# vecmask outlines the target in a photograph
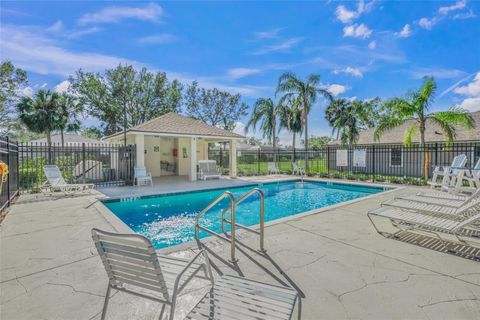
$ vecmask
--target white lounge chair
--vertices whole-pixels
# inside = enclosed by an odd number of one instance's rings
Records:
[[[431,197],[418,195],[419,194],[399,196],[394,199],[399,200],[404,200],[428,204],[445,206],[449,207],[458,208],[469,203],[471,201],[476,199],[480,197],[480,187],[472,195],[460,198],[455,199],[450,197],[449,198],[450,194],[444,192],[443,195],[448,197]]]
[[[101,319],[105,320],[111,289],[131,294],[161,303],[162,307],[159,319],[163,317],[166,305],[170,306],[170,314],[169,319],[173,320],[177,296],[193,277],[197,277],[209,280],[213,283],[213,278],[206,253],[202,250],[191,260],[187,260],[166,256],[157,255],[155,249],[149,239],[137,234],[120,234],[103,231],[95,228],[92,231],[92,237],[109,279]],[[206,261],[200,264],[196,261],[203,255]],[[149,293],[144,293],[146,289]]]
[[[209,178],[219,178],[221,177],[221,173],[217,165],[215,160],[199,160],[198,162],[199,170],[198,175],[200,180],[206,180]]]
[[[94,184],[68,184],[63,177],[61,172],[57,165],[44,165],[43,170],[47,180],[42,187],[42,189],[48,192],[63,192],[66,194],[73,194],[79,192],[83,192],[88,191],[94,188]]]
[[[146,185],[148,184],[153,185],[153,181],[152,178],[151,173],[147,173],[146,168],[144,167],[134,167],[134,182],[137,186]]]
[[[379,217],[389,219],[393,226],[400,231],[406,231],[424,234],[432,235],[439,239],[448,250],[455,251],[455,242],[459,242],[464,245],[472,247],[479,247],[480,243],[480,229],[474,225],[480,220],[480,212],[478,211],[470,217],[459,220],[452,220],[447,218],[430,215],[425,215],[421,213],[401,210],[390,207],[382,207],[371,211],[367,214],[372,224],[378,233],[383,235],[396,237],[398,232],[392,233],[379,230],[372,217]]]
[[[454,157],[451,166],[436,166],[433,172],[432,180],[427,183],[432,187],[430,188],[447,187],[445,188],[452,187],[456,187],[457,178],[456,180],[458,174],[463,173],[460,169],[464,168],[467,161],[467,157],[465,154],[461,154]],[[442,178],[440,183],[439,178]]]
[[[183,290],[190,280],[196,277],[211,281],[212,287],[187,316],[186,319],[290,319],[295,305],[298,298],[298,317],[301,318],[301,301],[297,292],[291,288],[272,285],[243,278],[225,275],[215,282],[213,276],[207,253],[202,249],[191,261],[157,254],[151,242],[145,237],[135,234],[116,234],[92,228],[92,237],[109,278],[101,319],[104,320],[107,310],[111,289],[131,294],[161,303],[162,307],[159,319],[162,319],[167,304],[170,308],[169,320],[174,320],[175,307],[178,294]],[[201,256],[205,257],[203,263],[196,262]]]
[[[305,171],[303,167],[299,166],[296,162],[293,162],[292,165],[293,171],[292,169],[292,174],[295,175],[305,175]]]
[[[271,174],[280,174],[280,171],[277,166],[275,162],[269,162],[268,165],[267,170],[268,168],[268,173]]]
[[[479,189],[480,187],[480,158],[479,158],[474,167],[470,170],[465,170],[464,175],[463,173],[462,179],[468,182],[471,188],[475,188]]]
[[[405,200],[403,199],[393,199],[383,202],[382,206],[392,207],[409,211],[420,212],[424,214],[442,215],[447,216],[458,219],[462,219],[464,216],[468,216],[471,213],[480,211],[480,197],[477,193],[476,196],[469,198],[465,203],[458,207],[447,206],[439,204],[435,204]]]

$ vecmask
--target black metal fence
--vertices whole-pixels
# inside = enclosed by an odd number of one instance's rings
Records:
[[[1,171],[0,180],[0,212],[4,211],[9,206],[19,193],[19,170],[18,145],[16,142],[10,141],[8,137],[0,136],[0,161],[3,167]],[[3,171],[7,168],[4,165],[8,166],[8,174]]]
[[[386,182],[416,184],[425,184],[427,179],[430,178],[435,167],[450,165],[455,155],[466,154],[468,159],[466,167],[473,167],[480,157],[480,141],[456,142],[450,146],[444,143],[429,143],[425,146],[417,145],[406,147],[401,144],[379,144],[347,146],[328,145],[319,150],[305,152],[305,150],[294,150],[272,152],[250,151],[237,151],[237,175],[242,176],[263,175],[268,173],[268,162],[275,162],[280,171],[287,173],[292,173],[292,162],[296,161],[299,165],[305,168],[308,160],[308,175],[331,178],[367,181]],[[209,159],[217,160],[218,164],[224,168],[229,168],[229,151],[210,150]]]
[[[116,186],[129,185],[133,184],[133,169],[135,165],[136,154],[134,145],[124,146],[120,145],[100,144],[79,144],[62,146],[58,144],[53,144],[49,146],[46,144],[33,144],[28,143],[18,145],[19,163],[19,186],[21,191],[35,192],[39,192],[46,179],[43,170],[43,165],[57,165],[67,183],[93,183],[98,186]]]

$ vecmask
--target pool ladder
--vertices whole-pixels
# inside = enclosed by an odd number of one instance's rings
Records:
[[[224,192],[199,213],[195,216],[195,237],[198,242],[199,240],[199,230],[202,230],[225,241],[230,242],[230,249],[231,261],[234,262],[238,261],[235,257],[235,231],[237,227],[256,234],[259,235],[260,241],[260,251],[265,253],[264,242],[264,194],[260,189],[254,188],[237,200],[236,201],[232,193],[228,191]],[[259,230],[258,230],[236,223],[235,219],[236,209],[237,206],[248,198],[255,194],[259,194],[260,200],[259,213],[260,217]],[[216,232],[200,225],[200,218],[217,204],[225,198],[229,198],[229,206],[224,208],[221,213],[222,235]],[[225,224],[230,224],[230,235],[228,236],[225,228]],[[230,210],[230,220],[224,217],[228,210]]]

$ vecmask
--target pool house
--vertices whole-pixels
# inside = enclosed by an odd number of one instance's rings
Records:
[[[209,144],[218,143],[227,143],[229,148],[229,177],[236,177],[236,155],[236,145],[244,136],[210,125],[198,120],[171,112],[133,127],[126,131],[126,143],[136,145],[136,166],[143,166],[156,178],[168,176],[187,176],[190,181],[197,180],[198,160],[208,160],[208,152]],[[124,144],[124,131],[106,137],[104,141],[114,144]]]

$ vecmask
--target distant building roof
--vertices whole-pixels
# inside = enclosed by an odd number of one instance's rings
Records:
[[[171,112],[150,120],[127,130],[127,132],[145,132],[169,134],[183,135],[192,135],[218,137],[239,138],[244,138],[243,136],[217,127],[209,125],[199,120],[172,112]],[[122,132],[118,132],[108,137],[116,136],[123,133]]]
[[[65,133],[64,136],[64,141],[65,145],[76,145],[84,143],[87,144],[99,144],[103,143],[101,141],[86,137],[77,134]],[[51,140],[53,144],[61,144],[61,134],[55,134],[51,135]],[[48,139],[44,138],[40,138],[42,139],[33,140],[28,143],[31,143],[46,144]]]
[[[360,134],[357,144],[367,144],[382,143],[386,144],[403,143],[405,131],[413,125],[416,120],[412,119],[406,121],[401,125],[382,134],[379,141],[374,140],[374,134],[375,128],[363,130]],[[468,130],[463,126],[456,126],[456,134],[455,141],[476,141],[480,140],[480,111],[476,112],[472,112],[471,115],[475,122],[475,126],[472,130]],[[442,142],[446,140],[440,127],[435,123],[427,119],[425,137],[425,142]],[[418,130],[413,139],[414,143],[420,143],[420,135]],[[342,144],[338,139],[329,143],[330,144]]]

